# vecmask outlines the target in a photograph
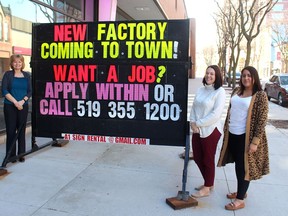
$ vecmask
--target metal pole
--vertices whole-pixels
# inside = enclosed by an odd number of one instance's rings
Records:
[[[187,175],[187,170],[189,161],[190,143],[190,122],[187,122],[186,135],[185,155],[184,161],[184,165],[182,177],[182,191],[179,191],[177,197],[178,200],[182,200],[187,201],[189,198],[189,191],[186,191]]]

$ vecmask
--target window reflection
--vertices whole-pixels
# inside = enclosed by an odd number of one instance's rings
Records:
[[[1,0],[1,5],[3,10],[7,11],[7,14],[24,19],[25,20],[35,23],[46,23],[67,22],[79,22],[84,21],[85,14],[84,13],[84,7],[86,0],[27,0],[23,1],[15,0]],[[2,32],[4,27],[2,23]],[[4,35],[1,36],[4,37]]]
[[[58,0],[56,3],[56,8],[60,11],[62,11],[72,16],[68,16],[62,13],[57,13],[56,17],[57,17],[56,23],[57,22],[74,22],[83,18],[82,15],[81,1],[76,1],[70,0],[64,1],[66,0]]]
[[[84,1],[86,0],[53,0],[55,1],[47,0],[29,0],[34,3],[39,11],[38,14],[41,13],[52,23],[65,22],[76,22],[83,21],[83,9]]]

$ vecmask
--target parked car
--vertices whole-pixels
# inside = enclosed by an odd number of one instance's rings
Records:
[[[276,75],[272,75],[268,82],[265,83],[265,89],[264,89],[267,95],[269,101],[272,98],[278,100],[278,104],[282,106],[285,106],[288,102],[288,74],[274,74]]]
[[[236,83],[239,83],[241,75],[241,72],[237,72],[236,71],[235,76]],[[229,75],[227,72],[225,76],[225,81],[228,82],[229,80]],[[233,73],[232,71],[231,74],[231,81],[232,83],[233,76],[232,72]]]

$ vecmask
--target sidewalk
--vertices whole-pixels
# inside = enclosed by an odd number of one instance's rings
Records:
[[[269,124],[266,128],[270,150],[270,163],[271,173],[260,180],[251,182],[246,201],[246,208],[236,211],[226,211],[223,206],[231,200],[226,199],[226,193],[235,191],[236,183],[234,168],[232,164],[223,168],[216,168],[216,175],[215,188],[209,197],[198,199],[198,206],[175,211],[165,203],[166,198],[175,197],[178,191],[182,191],[182,174],[184,161],[177,156],[184,151],[182,147],[149,146],[140,146],[70,141],[66,146],[59,148],[50,146],[26,156],[26,163],[7,164],[8,175],[0,177],[0,216],[113,216],[186,216],[190,215],[205,216],[209,215],[218,216],[233,215],[240,216],[269,216],[273,215],[280,216],[287,216],[288,208],[286,202],[288,191],[288,129],[280,130]],[[202,177],[194,161],[190,161],[188,169],[187,190],[192,194],[195,187],[202,184]],[[199,79],[190,80],[189,87],[189,94],[195,94],[191,90],[195,85],[199,85]],[[5,144],[0,146],[0,158],[2,163],[5,153]],[[51,140],[42,138],[36,138],[37,144],[39,145]],[[216,158],[218,159],[221,146],[219,143]],[[26,140],[31,141],[29,132]]]

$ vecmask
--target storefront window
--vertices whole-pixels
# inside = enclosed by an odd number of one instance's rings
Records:
[[[82,5],[81,1],[58,0],[56,4],[57,9],[60,11],[65,12],[65,14],[61,13],[57,13],[56,19],[57,17],[57,22],[74,22],[78,20],[82,20],[83,19],[82,14]],[[64,15],[66,14],[72,15],[70,16]]]
[[[7,22],[4,22],[4,41],[7,42],[8,42],[9,38],[9,28],[7,27],[9,27]]]
[[[10,7],[12,16],[18,17],[35,23],[48,23],[69,22],[79,22],[84,21],[84,7],[86,0],[20,0],[22,1],[16,0],[1,0],[2,7]]]
[[[47,0],[29,0],[34,3],[35,3],[43,14],[48,18],[50,22],[72,22],[83,21],[83,13],[82,13],[85,0],[53,0],[55,1]]]
[[[3,33],[3,26],[2,28],[3,23],[3,19],[1,13],[0,16],[0,41],[2,41]]]

